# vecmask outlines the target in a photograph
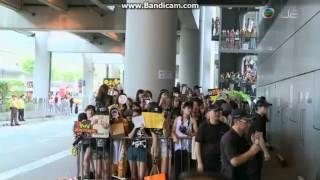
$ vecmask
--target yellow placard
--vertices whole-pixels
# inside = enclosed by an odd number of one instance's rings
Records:
[[[154,128],[161,129],[163,128],[164,118],[164,114],[162,113],[145,112],[144,113],[143,111],[142,115],[144,119],[145,127],[146,128]]]
[[[211,101],[214,102],[217,100],[218,96],[210,96]]]

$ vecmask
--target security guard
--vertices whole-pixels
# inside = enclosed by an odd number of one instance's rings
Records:
[[[248,145],[247,140],[245,134],[249,127],[252,118],[247,115],[245,111],[238,109],[232,113],[234,124],[230,130],[222,137],[220,146],[221,150],[221,158],[222,162],[221,173],[228,178],[232,180],[248,180],[249,178],[247,170],[248,162],[261,150],[260,145],[260,140],[254,133],[251,138],[252,142],[251,146]]]
[[[25,105],[24,95],[21,95],[17,102],[18,113],[18,117],[19,121],[25,121],[24,117],[24,113]]]

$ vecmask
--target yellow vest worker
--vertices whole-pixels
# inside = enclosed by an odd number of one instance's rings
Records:
[[[17,99],[13,98],[14,99],[11,99],[10,103],[10,107],[14,108],[18,108],[18,104]]]
[[[18,98],[17,107],[19,109],[25,109],[25,104],[24,99],[20,98],[19,100]]]

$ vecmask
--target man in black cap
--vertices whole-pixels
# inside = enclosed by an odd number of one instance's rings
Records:
[[[245,111],[237,109],[233,111],[232,115],[234,122],[234,124],[230,130],[222,137],[220,146],[221,150],[221,158],[222,162],[221,173],[228,178],[235,180],[248,180],[249,178],[247,171],[247,165],[248,161],[256,155],[261,150],[260,145],[260,139],[255,133],[251,137],[252,145],[250,146],[248,145],[247,140],[244,133],[248,130],[250,122],[252,118],[247,115]]]
[[[263,137],[266,142],[266,124],[268,120],[267,117],[268,108],[273,105],[271,103],[267,102],[265,98],[259,98],[261,99],[257,101],[256,106],[256,111],[254,116],[254,120],[252,126],[255,130],[263,133]]]
[[[248,140],[250,145],[250,139],[249,137],[253,134],[259,133],[262,134],[263,138],[260,144],[262,148],[263,152],[262,151],[257,154],[248,164],[248,168],[249,180],[260,180],[263,166],[263,162],[265,158],[265,160],[270,160],[270,156],[268,151],[265,146],[266,136],[266,131],[267,115],[268,109],[272,104],[268,102],[267,102],[265,98],[259,98],[261,99],[257,101],[256,106],[256,111],[254,115],[253,121],[248,133]]]
[[[201,171],[215,173],[219,173],[221,168],[220,142],[223,135],[230,129],[228,125],[220,121],[220,111],[221,111],[219,106],[215,104],[209,106],[208,115],[209,120],[201,124],[199,128],[196,136],[196,140],[195,149],[198,167],[198,171]]]

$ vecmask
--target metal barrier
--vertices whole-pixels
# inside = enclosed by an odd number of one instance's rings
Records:
[[[166,180],[173,180],[178,179],[179,175],[184,172],[189,172],[196,169],[196,163],[191,159],[192,147],[192,138],[181,138],[179,143],[174,143],[172,138],[159,138],[155,157],[152,157],[151,153],[152,137],[140,138],[140,140],[146,140],[146,145],[145,149],[132,146],[132,140],[127,137],[102,139],[86,137],[88,138],[81,138],[76,140],[75,143],[78,150],[77,155],[77,176],[79,180],[90,179],[121,179],[143,180],[143,177],[148,176],[154,162],[157,163],[160,172],[166,174]],[[182,149],[178,150],[177,148],[182,147],[182,144],[184,144]]]

